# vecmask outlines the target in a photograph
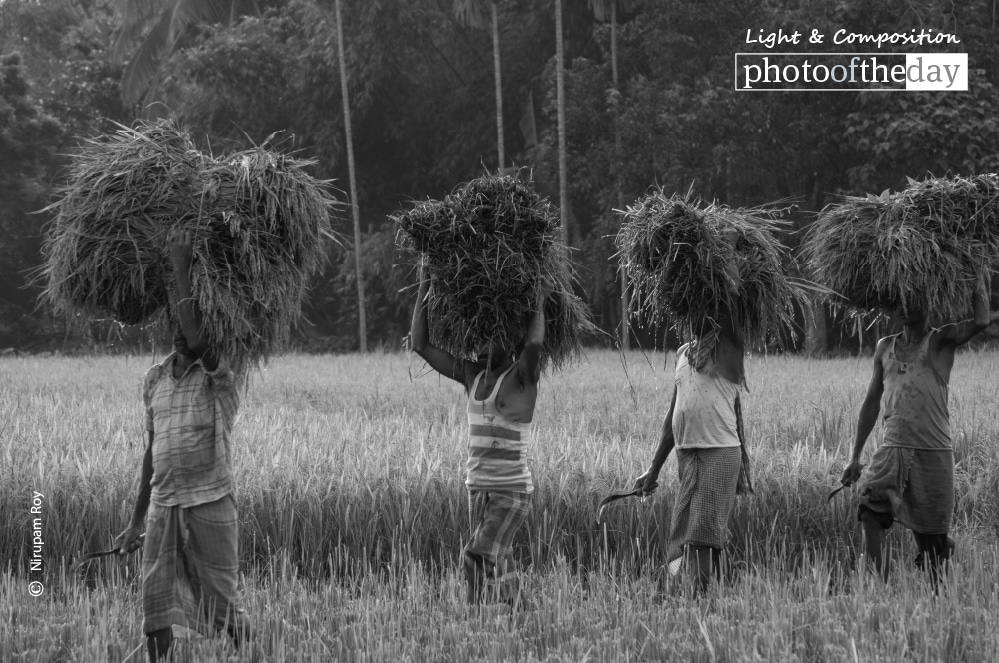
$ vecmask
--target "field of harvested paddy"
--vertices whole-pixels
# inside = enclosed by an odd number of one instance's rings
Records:
[[[608,508],[603,526],[594,521],[601,497],[626,485],[648,465],[672,389],[672,355],[591,351],[580,365],[542,380],[532,461],[537,488],[532,513],[514,548],[538,600],[537,610],[519,615],[498,607],[469,610],[454,562],[468,529],[463,474],[466,429],[462,389],[428,373],[420,360],[401,354],[281,357],[253,377],[236,427],[234,453],[248,606],[265,660],[449,661],[800,660],[994,660],[999,658],[999,544],[999,353],[961,353],[953,372],[950,402],[957,467],[956,561],[947,584],[936,597],[910,563],[914,550],[909,536],[896,527],[891,538],[901,560],[888,587],[857,570],[856,496],[849,491],[825,505],[846,460],[870,374],[870,359],[809,360],[795,357],[751,358],[744,407],[757,494],[739,501],[728,558],[732,566],[726,585],[698,600],[658,578],[676,469],[673,460],[664,468],[661,493],[648,501],[626,500]],[[1,559],[9,560],[0,579],[0,659],[16,661],[104,661],[125,659],[142,641],[137,559],[97,561],[83,575],[66,572],[73,555],[106,548],[128,520],[143,448],[141,378],[152,357],[46,358],[0,360]],[[250,660],[220,638],[192,636],[179,644],[178,660]],[[31,572],[34,517],[42,518],[43,571]],[[29,596],[29,581],[43,582],[41,597]],[[40,514],[30,513],[34,493],[42,493]],[[876,447],[877,428],[866,453]]]

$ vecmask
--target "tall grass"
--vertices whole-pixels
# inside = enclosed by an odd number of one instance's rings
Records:
[[[594,352],[578,368],[542,381],[532,459],[537,488],[530,519],[516,542],[515,553],[529,568],[542,602],[538,612],[516,620],[472,614],[463,605],[454,561],[468,529],[462,471],[465,441],[464,396],[458,385],[424,373],[423,363],[398,354],[316,358],[295,356],[275,360],[252,380],[235,433],[235,462],[250,610],[276,660],[329,656],[342,660],[365,660],[656,659],[664,656],[678,660],[940,658],[949,653],[980,661],[999,654],[999,636],[989,626],[999,615],[994,587],[999,527],[999,422],[995,416],[999,354],[960,354],[951,384],[951,419],[957,458],[959,563],[938,600],[911,568],[912,542],[896,528],[890,538],[900,564],[888,590],[856,572],[855,496],[848,492],[825,506],[852,445],[856,415],[870,376],[870,359],[813,361],[792,357],[753,358],[747,365],[750,391],[744,406],[757,495],[741,499],[733,526],[730,583],[711,601],[691,604],[669,587],[662,596],[655,580],[666,537],[676,472],[672,459],[663,472],[661,493],[650,500],[617,503],[597,526],[596,505],[605,493],[625,485],[648,465],[672,388],[672,358],[626,354],[627,375],[617,354]],[[106,547],[127,521],[143,449],[141,377],[151,358],[14,358],[0,362],[0,559],[9,560],[1,584],[1,660],[104,660],[128,653],[138,642],[137,559],[96,562],[82,577],[63,577],[69,556]],[[46,595],[28,598],[31,492],[43,492]],[[226,657],[221,639],[186,644],[194,661]]]
[[[253,618],[260,650],[268,661],[503,661],[526,660],[567,661],[743,661],[747,660],[832,661],[908,660],[925,661],[993,661],[999,654],[999,635],[994,627],[999,608],[993,584],[998,561],[994,545],[966,550],[937,597],[911,569],[902,569],[887,587],[869,574],[847,571],[834,591],[829,590],[838,568],[826,557],[815,558],[807,569],[797,572],[777,564],[741,573],[719,591],[695,600],[669,586],[664,589],[644,576],[632,577],[599,570],[581,576],[557,561],[533,574],[538,610],[513,615],[498,606],[476,611],[463,604],[460,572],[452,568],[437,576],[411,560],[399,572],[316,586],[298,577],[285,556],[279,555],[269,563],[261,581],[250,583],[246,606]],[[136,587],[108,582],[90,590],[75,582],[43,600],[5,600],[0,606],[0,659],[7,661],[121,661],[142,642]],[[188,633],[177,645],[177,661],[232,661],[235,653],[225,639]],[[5,598],[26,596],[25,581],[9,574],[0,577],[0,592]],[[235,660],[254,660],[245,651]]]

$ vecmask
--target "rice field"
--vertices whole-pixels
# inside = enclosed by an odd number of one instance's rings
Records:
[[[257,630],[256,647],[236,652],[224,638],[186,632],[176,646],[177,660],[506,661],[748,661],[999,660],[999,544],[999,352],[962,352],[953,371],[950,405],[957,464],[956,562],[937,597],[911,563],[914,547],[907,532],[892,528],[896,565],[888,586],[863,571],[855,518],[856,496],[848,490],[826,505],[848,455],[859,405],[870,378],[870,359],[810,360],[787,356],[754,357],[746,364],[750,390],[744,404],[756,494],[738,501],[725,584],[698,598],[660,573],[676,469],[672,458],[663,471],[660,493],[645,502],[626,500],[609,506],[602,526],[595,522],[597,502],[642,472],[650,460],[672,389],[672,355],[591,351],[580,365],[542,379],[532,460],[537,488],[531,515],[514,548],[536,597],[537,610],[512,613],[504,607],[468,608],[456,559],[467,529],[463,473],[465,430],[464,397],[458,384],[437,380],[414,355],[280,356],[253,376],[235,431],[235,461],[247,608]],[[67,571],[74,555],[106,548],[128,520],[143,449],[141,375],[154,359],[147,357],[36,357],[0,359],[0,561],[0,661],[143,661],[137,557],[102,559],[76,574]],[[41,527],[40,569],[32,570],[36,521]],[[30,596],[31,581],[42,582],[42,595]],[[880,426],[868,444],[867,457],[876,447]]]

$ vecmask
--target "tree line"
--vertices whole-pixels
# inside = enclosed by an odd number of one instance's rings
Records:
[[[30,284],[47,218],[37,212],[58,195],[60,171],[81,137],[108,131],[114,122],[174,114],[205,149],[243,148],[276,133],[283,148],[317,160],[315,176],[335,179],[357,211],[357,224],[346,211],[339,230],[347,237],[313,288],[299,343],[308,349],[357,350],[363,297],[367,347],[399,347],[412,305],[412,269],[397,249],[388,214],[417,200],[440,197],[485,170],[518,169],[563,209],[567,241],[578,266],[582,293],[606,335],[596,342],[613,343],[621,327],[623,293],[613,243],[623,207],[653,186],[697,194],[736,207],[790,198],[798,207],[785,240],[793,249],[814,213],[841,194],[859,195],[904,186],[906,177],[996,171],[999,158],[996,19],[990,2],[976,0],[958,5],[940,0],[845,0],[833,3],[804,0],[295,0],[159,0],[4,0],[0,10],[0,346],[55,347],[90,337],[136,342],[144,333],[59,317],[37,305],[38,286]],[[755,48],[745,43],[746,30],[900,32],[924,26],[958,35],[962,42],[947,49],[969,54],[969,92],[839,93],[799,92],[744,93],[733,90],[733,55]],[[817,353],[858,343],[840,314],[817,306],[822,315],[802,316],[802,345]],[[652,331],[636,328],[630,338],[646,347],[662,341]],[[350,187],[348,117],[355,185]]]

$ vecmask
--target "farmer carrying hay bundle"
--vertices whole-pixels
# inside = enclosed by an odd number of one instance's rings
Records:
[[[171,121],[122,129],[103,139],[89,141],[76,156],[45,245],[47,296],[58,308],[81,310],[135,325],[164,311],[174,331],[174,352],[146,372],[143,391],[148,439],[141,467],[139,491],[129,525],[116,539],[114,546],[122,555],[143,546],[143,626],[152,661],[169,654],[173,624],[192,626],[206,622],[226,631],[240,646],[252,633],[240,601],[238,565],[238,523],[231,466],[231,433],[249,366],[280,348],[299,313],[310,275],[323,257],[333,203],[326,184],[304,174],[303,163],[259,147],[218,159],[201,153]]]
[[[928,572],[934,589],[956,545],[949,537],[954,507],[954,460],[948,414],[948,386],[956,350],[986,328],[999,314],[989,314],[990,270],[999,265],[999,227],[995,221],[999,182],[994,174],[975,177],[914,181],[901,193],[848,199],[825,208],[810,230],[804,246],[814,275],[842,296],[832,301],[860,313],[894,314],[903,327],[901,332],[878,340],[871,381],[860,408],[854,449],[842,476],[843,485],[850,485],[862,478],[861,454],[881,412],[881,397],[885,397],[884,438],[860,484],[858,519],[863,527],[863,553],[886,581],[890,570],[890,551],[886,550],[885,533],[896,520],[912,531],[918,548],[916,565]],[[973,319],[955,323],[948,321],[963,317],[970,307]]]
[[[171,263],[176,279],[178,300],[174,303],[179,324],[174,335],[174,352],[146,373],[143,392],[148,442],[141,467],[138,494],[129,526],[117,536],[114,545],[123,555],[143,546],[142,577],[143,632],[147,638],[147,649],[150,661],[166,658],[172,645],[172,625],[195,626],[204,617],[206,622],[226,631],[239,647],[251,636],[251,626],[242,606],[238,560],[239,529],[231,467],[231,432],[245,382],[245,371],[222,356],[205,340],[201,308],[193,296],[189,274],[193,254],[190,233],[175,228],[168,236]],[[144,545],[139,541],[145,528]]]
[[[568,259],[557,241],[557,216],[548,203],[516,178],[485,176],[460,187],[442,202],[424,203],[396,217],[404,242],[421,253],[420,284],[411,327],[410,346],[437,372],[462,384],[468,396],[469,452],[466,481],[472,534],[462,553],[469,603],[496,599],[522,608],[531,605],[511,554],[513,538],[527,516],[534,488],[527,457],[540,376],[547,361],[560,366],[578,351],[579,336],[591,327],[584,307],[572,293]]]
[[[720,580],[722,550],[728,538],[728,525],[738,493],[751,492],[749,457],[746,451],[739,390],[745,385],[744,354],[747,341],[782,340],[791,323],[792,303],[799,295],[784,275],[782,261],[785,253],[769,230],[775,222],[760,215],[761,210],[734,210],[716,205],[700,206],[688,196],[666,198],[659,190],[638,201],[627,213],[628,220],[617,238],[622,258],[634,285],[636,306],[650,318],[667,319],[685,342],[677,352],[675,387],[652,464],[635,482],[634,487],[639,496],[653,493],[658,485],[658,476],[674,446],[677,450],[680,487],[672,511],[667,560],[670,573],[676,575],[686,558],[694,569],[697,591],[706,591],[713,577]]]

